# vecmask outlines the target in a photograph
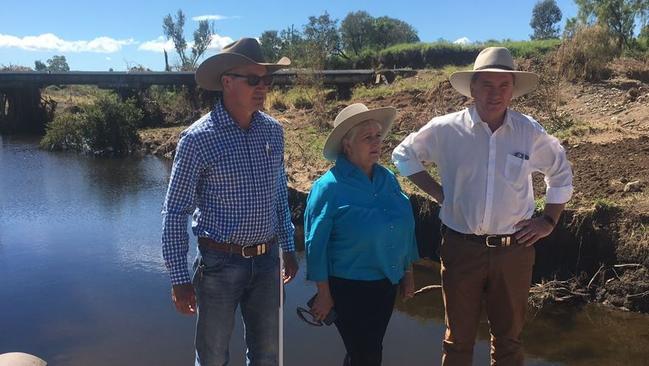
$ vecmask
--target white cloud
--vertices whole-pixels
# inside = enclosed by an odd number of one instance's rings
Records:
[[[453,40],[453,44],[465,45],[473,43],[472,42],[469,38],[465,37],[463,37],[458,39],[454,41]]]
[[[159,36],[157,39],[145,42],[141,44],[138,48],[138,50],[148,51],[161,53],[165,50],[174,50],[173,40],[165,40],[165,37]]]
[[[159,36],[157,39],[145,42],[141,44],[138,48],[139,50],[146,51],[161,53],[165,50],[170,51],[174,51],[174,45],[172,40],[166,40],[164,36]],[[225,36],[221,36],[217,34],[213,34],[210,44],[208,48],[213,49],[219,51],[228,44],[233,42],[232,38]],[[190,41],[187,45],[187,49],[190,50],[194,42]]]
[[[105,57],[106,62],[107,61],[111,61],[113,59],[110,57]]]
[[[226,16],[215,14],[213,15],[204,15],[196,16],[192,17],[192,20],[197,21],[210,20],[219,21],[217,20],[235,19],[239,19],[242,17],[238,16]]]
[[[209,49],[214,49],[218,51],[219,51],[225,46],[235,41],[231,38],[226,36],[221,36],[217,34],[213,34],[212,37],[210,44]]]
[[[88,41],[83,40],[73,41],[64,40],[51,33],[47,33],[36,36],[32,36],[18,37],[10,35],[0,34],[0,48],[19,48],[31,51],[47,51],[72,52],[114,53],[120,51],[123,46],[135,44],[137,43],[133,38],[127,39],[119,40],[104,36]]]

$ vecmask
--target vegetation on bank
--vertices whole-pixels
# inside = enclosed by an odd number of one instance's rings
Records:
[[[139,144],[138,125],[144,114],[135,104],[133,100],[122,101],[114,94],[100,95],[92,104],[81,105],[78,109],[58,114],[55,118],[47,127],[46,133],[41,142],[41,147],[52,150],[73,150],[100,155],[124,155],[135,151]]]

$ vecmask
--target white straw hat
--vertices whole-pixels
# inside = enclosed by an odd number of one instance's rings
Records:
[[[324,157],[328,160],[335,161],[342,148],[342,139],[349,130],[360,123],[369,120],[376,120],[382,125],[382,134],[381,139],[384,139],[396,117],[396,109],[393,107],[386,107],[369,110],[363,103],[356,103],[348,106],[338,113],[334,121],[334,128],[330,133],[324,145],[323,152]]]
[[[472,97],[470,87],[471,80],[474,74],[484,72],[500,72],[513,74],[515,78],[512,98],[519,97],[532,91],[538,86],[538,76],[534,73],[515,70],[513,58],[508,49],[503,47],[488,47],[481,51],[477,57],[472,71],[461,71],[453,73],[450,77],[450,84],[460,93],[468,97]]]

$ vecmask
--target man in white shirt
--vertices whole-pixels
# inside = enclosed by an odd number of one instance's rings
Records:
[[[443,294],[446,311],[446,332],[443,344],[442,365],[471,365],[481,306],[485,303],[490,326],[492,365],[524,365],[520,336],[524,323],[535,253],[533,244],[552,232],[572,192],[572,172],[564,150],[557,139],[550,135],[532,118],[509,109],[510,101],[535,89],[538,82],[537,74],[515,70],[512,56],[506,48],[492,47],[483,50],[476,59],[473,70],[453,73],[450,78],[451,85],[459,92],[474,99],[474,105],[461,111],[434,118],[418,131],[409,135],[393,152],[392,158],[399,171],[440,203],[443,239],[440,251]],[[545,209],[541,216],[532,218],[535,209],[531,172],[543,172],[547,188]],[[441,180],[441,185],[427,172],[422,162],[432,162],[436,164]]]

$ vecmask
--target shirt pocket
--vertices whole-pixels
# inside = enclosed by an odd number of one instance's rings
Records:
[[[519,182],[526,177],[529,170],[529,160],[515,156],[509,153],[506,158],[504,176],[507,181],[514,183]]]

